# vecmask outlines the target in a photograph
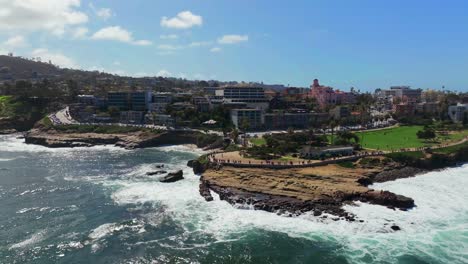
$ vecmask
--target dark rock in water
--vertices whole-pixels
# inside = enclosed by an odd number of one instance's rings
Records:
[[[200,194],[207,202],[212,201],[213,201],[213,198],[210,191],[209,184],[205,181],[201,180],[200,183],[199,188],[199,192]]]
[[[161,170],[158,171],[148,172],[145,174],[149,176],[163,174],[167,173],[167,171]]]
[[[425,172],[425,170],[417,168],[406,166],[407,167],[397,168],[388,168],[379,173],[373,177],[373,182],[381,182],[392,181],[397,179],[413,177],[418,174]]]
[[[400,227],[396,225],[392,225],[391,228],[393,231],[398,231],[402,229]]]
[[[156,165],[156,168],[160,169],[158,168],[164,168],[164,164],[160,164],[162,165]]]
[[[368,202],[374,204],[382,205],[391,208],[397,208],[403,210],[409,209],[415,206],[413,198],[406,197],[402,195],[398,195],[388,191],[370,191],[360,195],[359,200],[364,202]]]
[[[200,174],[206,171],[207,163],[206,165],[202,164],[197,160],[193,160],[193,162],[191,163],[193,170],[195,174]]]
[[[373,183],[371,179],[367,177],[363,177],[365,178],[360,178],[356,181],[360,184],[364,186],[367,186]]]
[[[183,171],[182,170],[178,170],[178,171],[170,173],[166,176],[162,177],[160,180],[160,182],[169,183],[178,181],[184,179],[183,175]]]
[[[187,162],[187,166],[193,168],[193,162],[196,160],[190,160]]]

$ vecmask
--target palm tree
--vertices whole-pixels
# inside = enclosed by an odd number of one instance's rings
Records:
[[[338,125],[338,121],[333,118],[331,119],[330,119],[329,123],[329,127],[331,131],[331,145],[335,144],[334,143],[334,130],[337,126]]]

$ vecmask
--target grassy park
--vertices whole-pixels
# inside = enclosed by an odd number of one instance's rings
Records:
[[[359,132],[357,133],[361,141],[361,143],[364,148],[373,149],[386,150],[406,148],[421,147],[432,144],[424,142],[424,140],[418,139],[416,133],[424,128],[421,126],[401,126],[399,127],[379,130],[375,131]]]
[[[257,138],[251,138],[250,141],[252,144],[258,146],[265,145],[266,143],[265,139],[263,137],[259,137]]]
[[[419,139],[416,135],[418,131],[424,128],[421,126],[400,126],[398,127],[374,131],[362,132],[357,133],[362,141],[361,143],[364,148],[384,150],[429,146],[442,143],[453,142],[459,141],[468,135],[468,130],[452,131],[445,135],[438,134],[434,140],[429,140]]]

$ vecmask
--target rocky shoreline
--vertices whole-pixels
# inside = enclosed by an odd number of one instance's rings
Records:
[[[341,189],[328,190],[324,187],[323,192],[315,196],[301,196],[294,193],[290,194],[286,192],[282,193],[278,190],[282,180],[277,181],[271,191],[259,188],[255,191],[256,187],[250,187],[250,182],[246,185],[242,185],[242,181],[257,172],[244,171],[233,177],[239,177],[239,184],[230,186],[226,181],[219,180],[213,175],[213,171],[224,171],[231,176],[233,169],[224,167],[214,168],[208,164],[202,165],[195,161],[190,163],[196,173],[202,173],[199,188],[200,194],[207,201],[213,201],[212,192],[216,193],[223,200],[228,202],[234,206],[254,208],[256,210],[262,210],[288,216],[296,216],[310,211],[316,216],[336,220],[361,221],[351,214],[342,209],[343,205],[357,201],[384,206],[396,210],[409,210],[415,206],[414,199],[386,191],[377,191],[366,187],[372,183],[390,181],[402,178],[413,177],[426,171],[417,168],[409,167],[394,162],[381,166],[366,168],[367,173],[361,177],[357,177],[353,180],[356,189]],[[285,173],[288,169],[276,170],[276,176]],[[303,189],[297,190],[297,192],[306,192],[311,187],[306,185]],[[321,182],[315,181],[312,185],[316,185],[320,189]],[[291,189],[294,184],[298,185],[302,182],[295,182],[287,187]],[[328,175],[329,179],[332,183],[337,180]],[[271,172],[263,169],[261,175]],[[296,170],[293,174],[302,172]],[[281,189],[287,190],[286,186]],[[318,174],[313,177],[320,177]],[[344,170],[347,174],[349,170]],[[296,176],[299,178],[304,176]]]
[[[26,144],[36,144],[52,148],[71,147],[89,147],[99,145],[113,145],[127,149],[131,149],[162,146],[167,145],[196,144],[197,147],[210,149],[219,147],[220,142],[218,141],[211,144],[207,144],[203,142],[199,142],[197,136],[199,132],[171,131],[156,133],[143,132],[143,131],[128,133],[117,133],[113,134],[95,133],[66,133],[53,130],[44,130],[36,128],[29,131],[24,134]]]

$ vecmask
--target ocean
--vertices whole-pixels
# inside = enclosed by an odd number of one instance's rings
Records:
[[[306,214],[292,218],[262,211],[254,211],[245,206],[234,207],[215,196],[215,202],[205,202],[198,192],[199,179],[186,164],[188,160],[195,158],[204,152],[185,146],[172,146],[134,150],[126,150],[111,146],[51,149],[34,145],[28,145],[12,134],[0,138],[0,263],[390,263],[468,263],[468,165],[429,173],[417,177],[376,184],[372,188],[386,190],[414,198],[417,207],[407,212],[361,203],[344,207],[365,222],[334,221],[329,217],[325,219]],[[155,170],[161,163],[169,171],[183,169],[185,180],[173,183],[160,183],[157,176],[147,176],[146,172]],[[402,231],[393,232],[389,227],[396,224]]]

